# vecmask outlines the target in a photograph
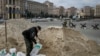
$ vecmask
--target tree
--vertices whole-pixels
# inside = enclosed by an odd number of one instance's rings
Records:
[[[28,19],[29,18],[31,18],[36,17],[34,16],[36,15],[31,12],[27,10],[25,10],[25,15],[21,15],[24,16]]]
[[[45,13],[41,11],[40,13],[40,17],[45,17]]]
[[[69,18],[73,19],[73,15],[70,15]]]
[[[48,13],[45,13],[44,17],[46,18],[50,15]]]

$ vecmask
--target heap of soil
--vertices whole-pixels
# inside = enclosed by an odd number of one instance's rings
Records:
[[[43,48],[40,53],[46,54],[48,56],[99,56],[100,54],[100,47],[95,41],[89,40],[87,40],[89,39],[81,34],[80,33],[80,32],[70,29],[66,28],[60,28],[52,27],[41,31],[39,35],[39,36],[41,39],[41,41],[39,41],[43,44]]]
[[[5,31],[5,27],[0,28],[0,50],[6,48],[7,47],[8,49],[13,48],[17,48],[18,51],[22,51],[25,52],[26,50],[24,49],[26,49],[23,36],[22,37],[22,32],[27,29],[31,27],[36,26],[34,25],[28,21],[27,21],[23,19],[10,19],[12,20],[7,20],[7,46],[6,45]],[[3,25],[4,25],[4,24],[3,23]]]

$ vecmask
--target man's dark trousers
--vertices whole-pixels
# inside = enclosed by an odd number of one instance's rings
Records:
[[[25,45],[26,43],[26,49],[27,53],[26,56],[30,56],[30,54],[33,48],[33,44],[31,40],[27,39],[27,37],[29,37],[24,35]]]

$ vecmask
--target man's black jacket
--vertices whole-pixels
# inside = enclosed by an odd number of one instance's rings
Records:
[[[38,37],[37,33],[38,35],[38,29],[37,31],[36,27],[33,27],[29,29],[22,32],[22,33],[26,39],[31,40],[33,41],[34,39],[34,37]]]

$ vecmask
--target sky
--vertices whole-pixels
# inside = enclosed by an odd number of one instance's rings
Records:
[[[95,4],[100,4],[100,0],[49,0],[47,1],[53,2],[55,6],[64,6],[66,8],[73,7],[73,6],[77,8],[81,8],[85,6],[90,6],[95,7],[97,5]],[[42,3],[47,0],[34,0],[32,1],[37,1]]]

